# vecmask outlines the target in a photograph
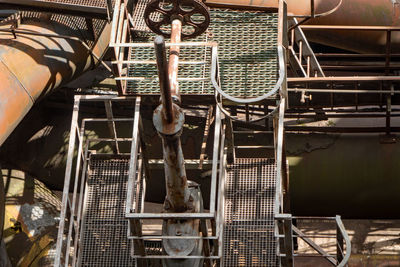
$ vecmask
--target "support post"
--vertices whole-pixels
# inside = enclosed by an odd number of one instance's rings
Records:
[[[284,225],[284,236],[285,242],[284,240],[285,247],[284,245],[285,253],[285,266],[288,267],[292,267],[294,266],[293,255],[293,244],[292,225],[292,220],[290,215],[289,214],[290,218],[284,219],[283,223]]]
[[[282,251],[284,251],[285,256],[282,260],[282,265],[286,267],[292,267],[294,266],[293,255],[294,250],[293,245],[293,235],[292,222],[292,218],[291,214],[283,213],[285,214],[276,214],[275,218],[278,222],[279,233],[282,235],[281,238],[283,237],[283,245],[280,241],[279,243],[281,252]]]
[[[336,233],[337,237],[336,248],[337,252],[337,264],[338,264],[343,261],[343,255],[344,247],[343,236],[340,229],[339,225],[337,225]]]

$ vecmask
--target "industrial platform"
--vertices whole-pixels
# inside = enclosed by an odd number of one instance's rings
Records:
[[[71,187],[74,166],[75,176],[72,202],[67,200],[68,192],[64,191],[63,208],[57,251],[62,259],[55,265],[100,266],[184,266],[293,266],[295,236],[306,238],[293,224],[294,217],[288,213],[288,182],[287,165],[284,148],[284,114],[287,106],[286,55],[288,41],[281,27],[287,26],[286,6],[282,0],[278,9],[272,12],[248,11],[214,7],[209,9],[210,25],[203,34],[189,41],[174,43],[172,39],[158,45],[165,45],[170,58],[179,56],[179,64],[172,70],[179,85],[175,113],[168,109],[173,82],[165,82],[161,65],[165,60],[153,42],[156,35],[146,26],[143,17],[150,2],[140,0],[132,11],[124,1],[116,0],[114,6],[110,47],[114,53],[113,66],[119,96],[83,95],[75,98],[65,185],[66,191]],[[182,118],[172,125],[184,128],[171,134],[170,128],[157,126],[158,107],[154,113],[153,123],[163,141],[164,156],[162,160],[149,153],[142,121],[142,105],[149,105],[161,94],[163,113],[166,118],[183,110],[200,108],[207,111],[204,121],[204,135],[199,158],[182,158],[179,136],[185,129]],[[167,197],[161,210],[148,211],[145,200],[152,189],[147,187],[152,178],[153,167],[164,163]],[[327,254],[313,242],[307,242],[318,254],[332,264],[342,266],[348,261],[350,245],[339,217],[327,218],[338,224],[338,255]],[[186,181],[186,173],[179,172],[180,178],[170,177],[178,167],[185,170],[184,166],[200,170],[205,167],[210,170],[209,188],[203,190],[200,183]],[[187,186],[191,201],[196,203],[181,208],[197,212],[181,212],[174,209],[176,195],[169,195],[173,182]],[[100,123],[109,130],[109,136],[92,138],[86,127],[91,123]],[[103,118],[86,117],[80,109],[89,103],[104,109]],[[120,137],[117,126],[127,122],[131,130],[130,136]],[[314,67],[307,70],[323,77],[314,56],[309,62]],[[100,142],[109,144],[109,151],[96,151],[94,144]],[[253,136],[242,145],[237,135]],[[301,31],[296,32],[297,42],[305,41]],[[215,98],[215,103],[204,105],[202,99]],[[157,5],[165,17],[170,11],[161,8],[164,2]],[[304,74],[303,65],[292,62]],[[261,126],[269,130],[255,131],[254,127]],[[211,150],[207,151],[208,139],[211,139]],[[179,249],[171,250],[171,244],[177,245]],[[203,208],[203,201],[207,197],[207,207]],[[180,225],[189,225],[183,232]],[[170,118],[173,122],[179,116]],[[193,96],[191,100],[183,96]]]

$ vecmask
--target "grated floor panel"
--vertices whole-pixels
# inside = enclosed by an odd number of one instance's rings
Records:
[[[49,19],[48,17],[49,22],[57,25],[61,25],[69,29],[68,34],[70,36],[78,37],[85,42],[91,49],[94,45],[96,40],[102,32],[107,23],[107,20],[97,19],[91,19],[91,25],[87,25],[87,20],[83,17],[76,16],[66,15],[59,13],[53,13]],[[106,8],[106,0],[39,0],[35,2],[50,2],[70,4],[72,5],[90,7],[97,7]],[[43,13],[34,11],[20,11],[19,15],[24,22],[25,23],[30,20],[35,21],[39,21],[43,19]],[[13,16],[12,16],[2,22],[2,24],[8,23],[13,20]],[[113,4],[115,0],[112,0]]]
[[[80,240],[81,244],[80,251],[80,266],[100,266],[98,267],[117,266],[122,267],[135,266],[135,261],[130,256],[130,242],[127,238],[127,232],[128,222],[125,218],[125,210],[127,187],[129,163],[129,157],[107,158],[92,156],[90,160],[87,181],[86,198],[84,210],[84,217],[82,223],[82,232]]]
[[[98,7],[106,7],[107,3],[106,0],[36,0],[36,2],[45,2],[43,3],[50,2],[61,3],[79,6],[91,7],[89,6]]]
[[[132,15],[133,21],[133,30],[139,32],[150,32],[150,30],[147,26],[144,19],[144,12],[147,5],[151,0],[139,0],[137,2]],[[156,21],[159,19],[156,17],[154,17],[154,21]]]
[[[257,11],[249,11],[215,8],[210,9],[211,21],[209,29],[202,35],[189,41],[218,41],[218,50],[221,81],[222,89],[227,93],[233,96],[246,98],[259,96],[265,93],[273,87],[277,80],[277,55],[276,51],[278,30],[278,15],[274,13],[268,13]],[[128,77],[139,77],[153,78],[153,80],[137,81],[128,81],[127,88],[127,94],[159,94],[159,88],[157,78],[156,65],[136,65],[130,64],[128,68]],[[211,50],[197,47],[181,48],[180,59],[189,61],[196,60],[209,62],[205,65],[180,66],[179,77],[190,78],[210,78]],[[210,81],[180,81],[180,89],[182,94],[214,94],[214,89]],[[154,48],[131,48],[130,59],[141,60],[154,60]],[[155,35],[151,33],[138,33],[138,37],[132,42],[152,42]],[[142,17],[138,16],[136,20],[139,26]],[[143,9],[141,5],[137,5],[138,13]]]
[[[225,198],[223,252],[223,266],[277,266],[276,244],[276,240],[274,236],[274,207],[275,193],[276,171],[275,163],[273,159],[237,158],[234,163],[227,166],[227,175],[225,179]]]

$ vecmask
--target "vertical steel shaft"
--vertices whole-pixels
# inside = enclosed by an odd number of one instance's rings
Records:
[[[158,74],[161,93],[161,102],[163,106],[163,111],[165,118],[168,123],[172,123],[174,115],[173,113],[172,100],[171,92],[170,83],[168,76],[168,64],[166,56],[165,41],[163,36],[157,36],[154,41],[156,58],[158,70]]]

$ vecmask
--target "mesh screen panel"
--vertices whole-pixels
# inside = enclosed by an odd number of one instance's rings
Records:
[[[262,95],[274,86],[277,80],[277,55],[276,51],[277,39],[278,15],[274,13],[267,13],[255,11],[240,11],[228,9],[212,8],[211,13],[211,24],[206,33],[189,41],[217,41],[219,54],[221,82],[223,90],[230,95],[244,98]],[[128,81],[127,88],[127,94],[158,94],[160,90],[157,79],[142,81]],[[214,89],[210,81],[180,81],[179,85],[182,94],[214,94]],[[193,60],[210,62],[211,50],[198,47],[185,47],[181,49],[180,59],[189,61]],[[210,77],[210,64],[191,66],[180,66],[179,77],[188,78]],[[157,78],[156,65],[132,65],[128,66],[128,77],[140,76],[151,78]],[[154,60],[154,48],[131,48],[130,59],[141,60]],[[133,42],[152,42],[155,34],[142,34]]]
[[[127,232],[128,222],[125,218],[125,210],[127,187],[129,163],[129,157],[122,157],[109,159],[92,156],[90,163],[90,169],[87,180],[87,198],[85,203],[84,216],[82,224],[83,230],[81,238],[81,266],[135,266],[135,262],[130,256],[130,243],[127,238]]]
[[[276,170],[274,159],[263,159],[237,158],[234,163],[227,166],[227,176],[225,182],[225,202],[223,252],[223,260],[224,266],[277,266],[276,244],[276,240],[274,236],[274,210]]]

